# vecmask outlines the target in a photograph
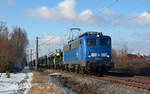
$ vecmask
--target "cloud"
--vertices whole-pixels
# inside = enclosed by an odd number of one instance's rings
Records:
[[[71,20],[75,19],[77,14],[76,13],[74,10],[75,5],[75,1],[73,0],[66,0],[58,4],[56,8],[49,8],[45,6],[43,6],[39,8],[33,9],[29,9],[28,12],[31,16],[37,16],[42,18],[46,18],[54,20],[61,20],[59,19],[63,20],[61,19]]]
[[[150,13],[149,13],[146,11],[142,12],[144,13],[134,14],[133,16],[134,20],[137,25],[144,26],[150,26]]]
[[[12,0],[7,0],[8,4],[14,6],[17,4]]]
[[[39,56],[43,56],[50,53],[51,52],[52,52],[59,48],[62,48],[63,44],[62,46],[62,37],[49,35],[45,35],[44,37],[39,38]],[[28,47],[31,48],[32,48],[34,54],[35,50],[35,40],[30,40],[29,43]]]
[[[108,9],[104,9],[100,10],[100,13],[105,15],[105,17],[103,16],[107,22],[108,20],[109,22],[109,24],[120,25],[124,26],[129,25],[137,25],[141,27],[146,26],[150,26],[150,13],[146,11],[145,11],[141,13],[131,14],[132,15],[120,14],[115,12]]]
[[[64,1],[59,3],[55,8],[49,8],[45,6],[39,7],[41,8],[32,9],[28,9],[27,11],[30,16],[34,17],[38,16],[37,17],[45,18],[53,20],[62,20],[74,22],[76,23],[77,22],[89,24],[94,24],[98,22],[99,22],[99,17],[95,16],[92,12],[92,11],[88,9],[81,12],[82,13],[77,13],[75,10],[75,4],[76,6],[75,0],[64,0]]]
[[[80,13],[79,17],[78,15],[79,19],[78,17],[79,21],[80,21],[84,23],[90,24],[94,24],[99,22],[100,20],[100,18],[94,15],[91,10],[87,9],[89,10],[86,10]]]
[[[16,4],[13,0],[0,0],[0,5],[1,7],[5,7],[4,1],[9,5],[11,6],[15,6]]]
[[[56,44],[60,42],[61,41],[60,37],[56,36],[55,37],[50,35],[48,35],[44,36],[41,40],[42,40],[42,43],[47,44]]]
[[[62,46],[62,37],[49,35],[47,35],[39,39],[39,52],[40,56],[43,56],[50,53],[56,51],[54,50],[58,49],[62,48],[63,44]]]
[[[120,26],[137,25],[142,27],[145,26],[150,26],[150,13],[146,12],[128,15],[126,14],[121,14],[114,11],[110,10],[106,8],[105,9],[101,9],[95,14],[89,9],[87,9],[79,13],[78,14],[75,10],[76,3],[75,0],[65,0],[57,4],[57,6],[53,8],[50,8],[46,6],[43,6],[38,8],[32,9],[28,9],[27,11],[29,15],[30,16],[34,17],[38,17],[53,20],[70,21],[70,22],[80,24],[80,23],[88,25],[108,26],[114,25],[116,26]]]
[[[103,14],[110,15],[108,16],[116,15],[116,13],[112,11],[108,10],[110,9],[105,8],[104,9],[100,9],[99,12]]]
[[[149,44],[150,46],[150,41],[149,41],[150,39],[149,34],[150,36],[150,32],[139,32],[133,31],[135,32],[130,33],[128,37],[126,36],[122,36],[120,32],[118,35],[117,35],[113,37],[112,35],[112,47],[116,49],[121,49],[125,44],[128,48],[129,52],[134,53],[148,54],[150,53],[150,49]]]
[[[66,0],[58,4],[57,8],[58,12],[57,10],[58,14],[59,14],[63,17],[61,18],[70,19],[71,20],[77,17],[75,16],[77,15],[74,9],[75,7],[75,1],[73,0]]]
[[[110,10],[106,8],[104,9],[99,10],[99,11],[103,18],[107,23],[106,24],[107,26],[111,25],[120,26],[121,25],[122,26],[126,26],[130,24],[131,23],[129,19],[130,17],[128,15],[120,14],[116,12]]]

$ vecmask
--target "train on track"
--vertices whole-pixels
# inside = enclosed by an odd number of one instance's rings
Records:
[[[54,52],[47,55],[48,56],[43,56],[39,58],[38,63],[38,67],[43,67],[59,69],[67,70],[72,72],[92,74],[96,74],[100,76],[101,76],[106,72],[114,67],[114,63],[112,61],[112,52],[111,41],[111,37],[109,36],[104,35],[100,32],[85,32],[77,37],[76,39],[69,41],[68,42],[63,48],[63,50],[59,49],[58,49]]]

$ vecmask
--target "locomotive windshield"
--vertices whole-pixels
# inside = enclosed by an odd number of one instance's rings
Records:
[[[106,46],[110,45],[110,41],[112,41],[108,38],[101,38],[100,40],[100,44]]]
[[[87,45],[90,46],[96,46],[97,42],[96,39],[92,38],[88,38],[87,41]]]

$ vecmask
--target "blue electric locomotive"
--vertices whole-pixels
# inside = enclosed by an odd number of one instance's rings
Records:
[[[80,72],[85,73],[99,73],[97,74],[101,75],[108,70],[114,67],[114,64],[112,62],[112,55],[111,40],[110,36],[106,36],[101,33],[95,32],[85,32],[77,38],[71,41],[70,40],[66,46],[64,46],[63,53],[63,61],[65,69],[72,71]]]

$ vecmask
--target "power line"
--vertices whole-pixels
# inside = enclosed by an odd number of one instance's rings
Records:
[[[118,0],[116,0],[111,3],[106,7],[103,9],[108,8],[109,8],[113,6],[120,1]]]
[[[99,15],[100,11],[100,10],[104,10],[112,7],[117,3],[119,2],[119,0],[115,0],[109,4],[105,7],[101,9],[98,9],[98,11],[95,15],[95,17]],[[105,26],[105,24],[103,23],[101,23],[101,26]],[[89,16],[88,21],[90,18]],[[100,26],[99,24],[98,26]],[[103,27],[103,29],[104,29],[104,28]]]

